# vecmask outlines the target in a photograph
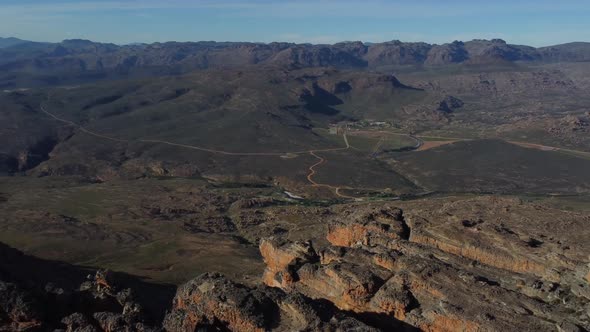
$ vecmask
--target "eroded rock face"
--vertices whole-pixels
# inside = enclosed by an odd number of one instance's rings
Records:
[[[515,198],[481,196],[476,198],[433,198],[392,203],[354,203],[307,210],[298,208],[318,218],[313,223],[325,225],[310,232],[277,234],[259,241],[260,253],[267,266],[260,284],[243,285],[218,273],[206,273],[179,287],[173,302],[169,296],[158,312],[167,313],[163,323],[152,319],[147,302],[138,301],[142,292],[121,287],[117,275],[103,271],[90,274],[80,287],[68,288],[49,283],[41,290],[16,280],[17,273],[7,273],[27,256],[0,247],[0,324],[0,331],[39,331],[58,329],[66,331],[305,331],[586,331],[590,323],[590,244],[587,240],[588,213],[565,211],[525,202]],[[236,201],[232,208],[264,212],[266,222],[285,217],[284,208],[262,200]],[[28,269],[18,268],[26,273],[41,264],[36,260]],[[58,221],[65,224],[77,222],[61,216]],[[151,302],[162,301],[146,290]],[[184,213],[171,205],[169,213]]]
[[[519,199],[491,197],[482,197],[454,202],[433,202],[427,210],[409,210],[406,217],[408,223],[412,230],[410,241],[422,244],[496,268],[509,272],[533,275],[548,281],[562,283],[578,270],[583,269],[588,257],[589,245],[584,239],[584,228],[588,219],[585,215],[553,209],[533,204],[526,204]],[[572,233],[567,230],[579,230]]]
[[[516,245],[519,241],[529,248],[538,246],[540,241],[523,241],[509,232],[499,235],[485,234],[479,220],[457,220],[458,229],[451,231],[444,225],[421,217],[420,213],[404,214],[400,209],[387,205],[378,207],[364,206],[347,207],[334,216],[327,227],[327,239],[331,245],[315,249],[307,245],[304,255],[294,243],[281,243],[273,240],[261,242],[261,252],[268,266],[264,280],[267,285],[280,288],[289,293],[300,293],[316,300],[326,300],[343,310],[354,313],[366,323],[384,330],[416,328],[425,331],[473,331],[526,330],[554,331],[558,325],[581,327],[589,325],[590,296],[583,289],[588,287],[587,263],[560,255],[561,263],[550,259],[550,254],[541,250],[520,250]]]
[[[266,285],[278,287],[287,287],[292,283],[296,281],[294,273],[301,265],[308,262],[317,260],[317,255],[309,242],[296,242],[281,246],[278,242],[271,239],[266,239],[261,241],[260,246],[260,250],[267,266],[263,278]]]
[[[236,331],[264,331],[266,326],[269,326],[273,311],[277,309],[272,301],[261,292],[251,292],[248,288],[230,281],[217,274],[204,274],[180,287],[174,300],[174,310],[167,318],[165,324],[166,328],[171,331],[194,331],[198,328],[210,326],[211,327],[227,328]]]
[[[424,63],[426,65],[443,65],[451,63],[456,63],[464,61],[468,58],[468,53],[464,47],[464,43],[456,41],[449,44],[441,45],[437,45],[431,48],[429,52],[428,51],[428,56]]]
[[[174,300],[173,309],[166,317],[164,326],[167,331],[217,331],[221,330],[240,331],[323,331],[376,331],[376,330],[324,303],[315,303],[299,293],[287,294],[279,290],[262,287],[256,288],[249,288],[231,281],[219,274],[213,273],[207,273],[188,282],[179,289]]]
[[[346,219],[342,220],[336,220],[328,226],[327,240],[337,246],[350,247],[357,244],[368,245],[375,245],[385,238],[390,239],[400,239],[409,237],[409,230],[403,219],[401,210],[394,208],[386,207],[369,210],[347,210],[343,212]],[[353,223],[347,222],[347,220],[353,220]]]

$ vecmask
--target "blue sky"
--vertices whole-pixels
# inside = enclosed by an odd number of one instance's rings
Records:
[[[10,36],[39,41],[59,41],[63,39],[79,38],[119,43],[166,41],[197,41],[201,40],[266,42],[277,41],[327,43],[349,40],[376,42],[398,39],[404,41],[422,41],[438,43],[479,38],[501,38],[513,43],[544,46],[573,41],[590,41],[590,0],[486,0],[416,0],[410,1],[386,0],[285,0],[281,1],[259,0],[139,0],[0,0],[0,36]]]

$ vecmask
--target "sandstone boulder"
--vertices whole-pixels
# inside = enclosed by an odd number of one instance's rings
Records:
[[[372,332],[377,330],[364,324],[358,320],[338,310],[328,303],[314,301],[298,293],[286,294],[279,290],[262,287],[258,288],[251,288],[230,281],[220,274],[212,273],[206,273],[192,280],[180,287],[175,298],[172,310],[166,317],[164,326],[167,331],[216,331],[220,330],[243,331],[346,331]]]

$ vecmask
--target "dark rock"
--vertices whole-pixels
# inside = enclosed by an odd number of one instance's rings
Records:
[[[66,332],[97,332],[100,330],[91,323],[83,314],[79,313],[74,313],[62,319],[62,323],[66,326]]]
[[[446,113],[451,113],[455,111],[457,109],[463,107],[464,103],[461,99],[452,96],[448,96],[439,103],[438,111]]]

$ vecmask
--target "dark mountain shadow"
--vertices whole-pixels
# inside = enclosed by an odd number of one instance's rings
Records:
[[[78,289],[83,282],[88,280],[87,276],[96,274],[96,269],[73,265],[63,262],[42,259],[28,255],[3,243],[0,243],[0,281],[13,283],[34,294],[45,294],[48,288],[57,289],[62,289],[67,293]],[[152,323],[159,325],[163,319],[166,310],[170,308],[175,293],[176,287],[172,285],[151,283],[139,277],[119,272],[112,272],[114,282],[118,289],[131,288],[136,300],[145,310],[146,316]],[[50,310],[64,305],[61,303],[52,303],[50,299],[46,309]],[[77,308],[65,308],[74,312]]]

